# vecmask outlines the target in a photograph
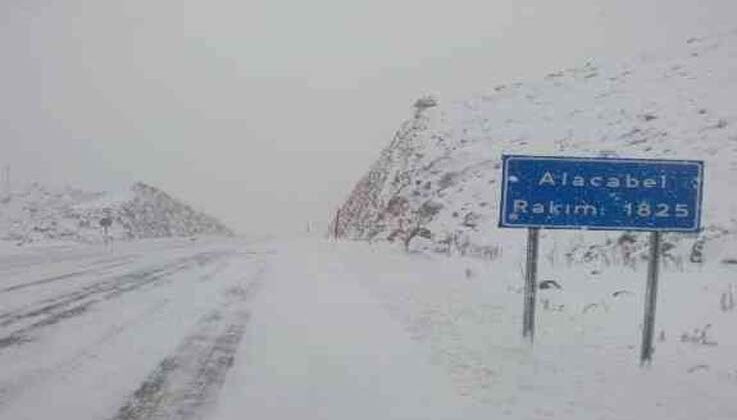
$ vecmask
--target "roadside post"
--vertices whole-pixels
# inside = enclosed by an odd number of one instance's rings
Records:
[[[652,362],[662,232],[698,232],[700,228],[704,162],[690,160],[559,157],[504,155],[499,224],[501,228],[528,228],[524,296],[523,337],[533,344],[535,332],[535,313],[540,229],[576,229],[650,232],[649,255],[640,359],[642,366]]]
[[[539,235],[539,227],[528,228],[526,263],[525,277],[524,298],[523,329],[523,337],[534,343],[535,318],[537,283],[537,270]]]
[[[651,362],[654,349],[653,344],[656,304],[657,300],[658,280],[660,261],[661,237],[661,232],[655,231],[650,233],[649,246],[649,254],[646,291],[645,300],[645,309],[640,361],[644,364]]]
[[[340,214],[341,210],[339,207],[336,211],[334,222],[334,240],[338,242],[339,236],[339,232]]]
[[[112,217],[108,214],[106,216],[100,219],[99,223],[103,230],[103,238],[105,243],[107,244],[109,237],[109,229],[112,225],[113,221]]]

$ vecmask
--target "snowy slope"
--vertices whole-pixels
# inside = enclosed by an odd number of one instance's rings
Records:
[[[112,221],[109,233],[114,239],[132,239],[200,235],[232,235],[231,231],[216,219],[193,209],[189,206],[154,187],[141,183],[136,183],[127,191],[117,194],[101,192],[87,192],[70,188],[54,190],[35,183],[24,190],[11,193],[0,201],[0,240],[13,241],[19,244],[43,241],[58,241],[97,242],[102,240],[102,229],[99,222],[108,216]]]
[[[606,156],[701,159],[706,162],[704,232],[700,238],[672,235],[673,254],[682,259],[689,258],[694,243],[706,241],[708,253],[720,258],[725,243],[733,243],[737,227],[737,195],[729,193],[737,180],[737,106],[733,103],[737,92],[737,78],[732,74],[737,65],[737,30],[730,33],[685,40],[681,49],[647,54],[620,65],[600,65],[590,61],[581,67],[548,74],[543,80],[498,86],[487,92],[462,101],[445,102],[436,98],[423,98],[415,104],[415,115],[401,126],[391,143],[356,187],[341,210],[337,221],[339,234],[345,238],[405,240],[414,235],[409,247],[467,254],[492,255],[508,234],[497,229],[501,155],[505,153],[582,156]],[[621,244],[633,242],[635,250],[641,248],[642,237],[600,234],[601,243]],[[588,246],[572,249],[579,257],[591,251]],[[573,233],[559,232],[559,238],[576,237]]]

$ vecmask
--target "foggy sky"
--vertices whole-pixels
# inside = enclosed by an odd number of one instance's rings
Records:
[[[219,217],[242,232],[288,232],[303,228],[307,220],[325,221],[389,140],[401,121],[410,116],[413,100],[425,93],[438,93],[443,98],[456,97],[512,80],[538,78],[551,71],[576,66],[591,58],[622,58],[684,42],[689,37],[736,27],[737,2],[730,0],[487,0],[480,1],[384,0],[221,0],[199,1],[7,0],[0,2],[0,164],[12,164],[13,181],[77,186],[94,189],[120,189],[136,179],[151,183]]]

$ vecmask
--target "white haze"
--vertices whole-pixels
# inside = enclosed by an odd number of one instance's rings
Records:
[[[425,92],[439,92],[442,98],[463,95],[514,79],[539,77],[550,71],[580,64],[587,60],[616,59],[682,42],[693,36],[730,29],[737,11],[734,0],[498,0],[441,2],[368,0],[262,1],[135,1],[25,0],[0,3],[0,49],[2,56],[0,91],[0,164],[10,164],[15,185],[31,181],[102,189],[121,188],[136,179],[152,183],[208,211],[244,232],[287,232],[302,229],[307,221],[324,221],[390,139],[399,122],[410,114],[412,101]]]

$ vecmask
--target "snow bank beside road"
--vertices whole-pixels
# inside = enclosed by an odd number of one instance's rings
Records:
[[[737,359],[736,309],[723,298],[737,291],[737,268],[717,263],[687,270],[667,265],[662,272],[656,324],[657,339],[654,366],[643,371],[638,364],[645,284],[645,263],[633,268],[578,265],[568,266],[563,259],[543,258],[540,269],[540,280],[554,280],[563,287],[540,290],[538,297],[538,332],[534,350],[521,340],[521,334],[524,232],[518,231],[518,242],[509,241],[503,256],[493,261],[422,255],[394,255],[395,250],[358,244],[342,244],[336,257],[361,278],[361,284],[378,298],[394,319],[401,323],[417,342],[430,351],[434,362],[445,367],[458,392],[485,406],[486,418],[541,419],[545,418],[564,419],[732,419],[737,418]],[[555,244],[555,232],[543,239],[541,255],[549,255]]]

